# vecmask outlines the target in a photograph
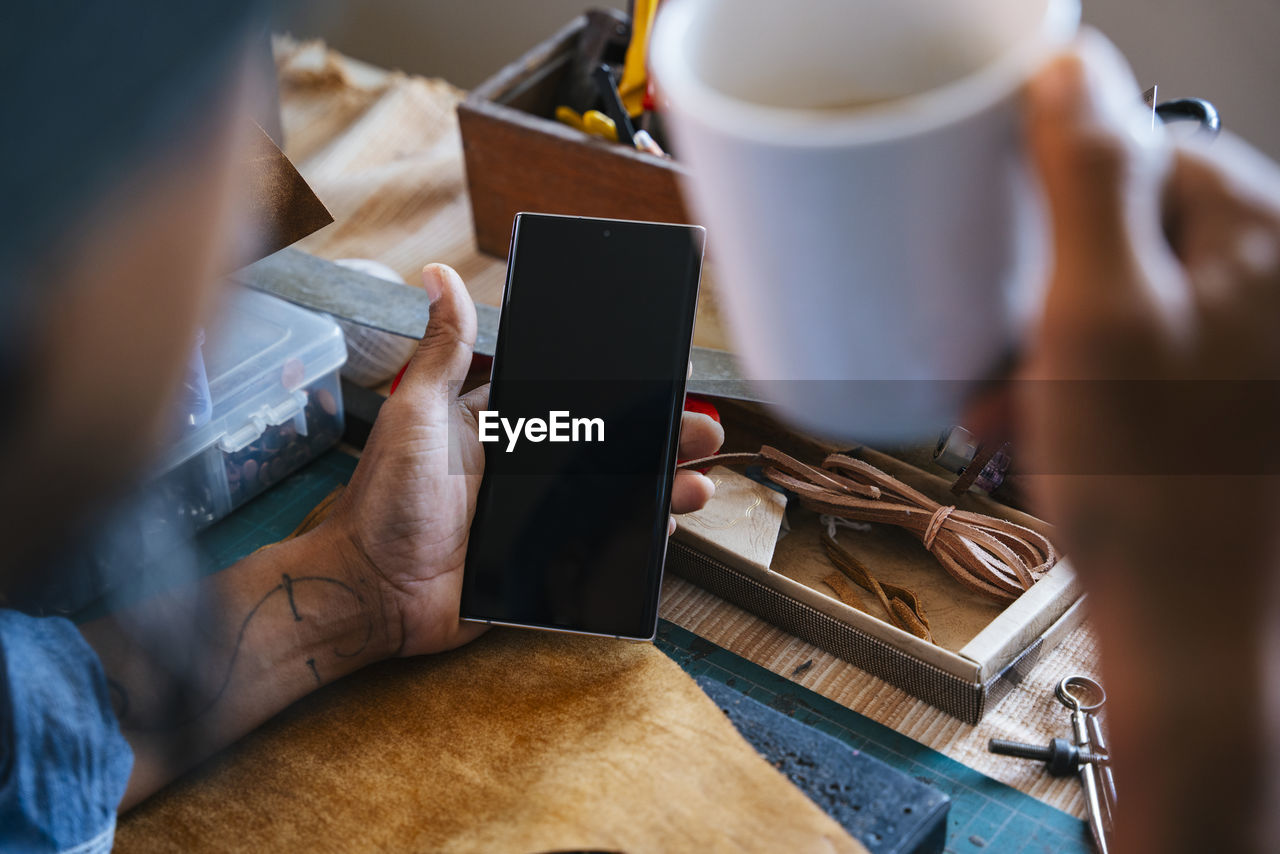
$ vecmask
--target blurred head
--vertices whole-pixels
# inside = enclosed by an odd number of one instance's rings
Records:
[[[5,221],[0,231],[0,402],[6,416],[0,428],[0,535],[5,543],[0,580],[59,549],[95,511],[142,474],[173,421],[171,409],[197,334],[215,306],[220,275],[229,271],[232,228],[237,212],[236,144],[248,129],[253,92],[246,69],[255,26],[252,3],[235,0],[196,4],[129,0],[82,3],[53,0],[10,9],[0,40],[0,63],[10,130],[0,143]]]

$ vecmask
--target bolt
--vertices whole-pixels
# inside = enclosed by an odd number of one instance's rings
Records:
[[[1052,776],[1068,776],[1076,773],[1082,764],[1091,763],[1101,764],[1108,762],[1108,756],[1081,749],[1062,738],[1053,738],[1047,746],[1040,746],[992,738],[989,742],[989,751],[997,754],[1042,761]]]

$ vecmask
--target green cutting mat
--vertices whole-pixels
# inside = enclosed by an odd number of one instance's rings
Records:
[[[1083,822],[997,781],[948,757],[664,620],[660,624],[656,645],[692,675],[708,675],[947,793],[952,798],[946,851],[951,852],[995,852],[999,854],[1021,854],[1093,851]],[[326,494],[349,479],[357,460],[339,451],[331,451],[200,535],[202,570],[211,571],[230,564],[258,548],[287,536]]]

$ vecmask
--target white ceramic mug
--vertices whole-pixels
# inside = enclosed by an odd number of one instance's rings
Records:
[[[1019,91],[1037,68],[1078,30],[1079,0],[667,0],[658,17],[649,55],[677,156],[691,168],[686,192],[707,233],[731,335],[747,376],[799,426],[837,439],[881,440],[930,436],[955,420],[966,394],[1009,355],[1040,302],[1044,261],[1043,217],[1025,161]]]

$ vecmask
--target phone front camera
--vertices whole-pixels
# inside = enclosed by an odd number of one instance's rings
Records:
[[[610,237],[611,233],[611,231],[607,229],[603,231],[603,236],[606,238]]]

